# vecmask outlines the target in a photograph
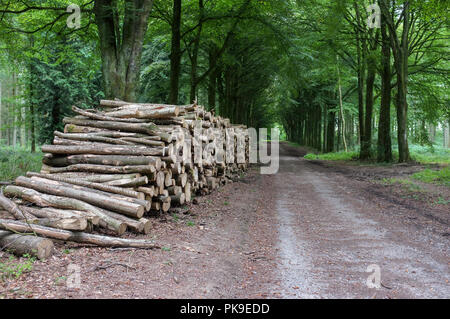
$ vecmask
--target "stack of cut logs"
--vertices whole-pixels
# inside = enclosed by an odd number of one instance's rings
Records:
[[[41,146],[44,153],[43,165],[40,173],[29,172],[26,177],[18,177],[13,185],[5,187],[0,198],[0,228],[7,231],[0,231],[0,247],[7,245],[20,253],[34,251],[34,255],[45,258],[51,242],[44,238],[18,235],[10,232],[31,232],[48,238],[107,246],[130,247],[155,247],[154,243],[146,240],[127,239],[91,234],[94,228],[99,227],[120,236],[128,230],[146,234],[150,231],[151,223],[149,216],[158,212],[167,212],[171,207],[190,202],[193,193],[205,194],[225,183],[247,168],[249,156],[248,134],[245,126],[231,125],[229,120],[217,117],[196,104],[184,106],[153,104],[137,104],[120,101],[101,100],[99,109],[85,110],[72,107],[77,116],[64,119],[65,127],[64,132],[55,132],[53,144]]]

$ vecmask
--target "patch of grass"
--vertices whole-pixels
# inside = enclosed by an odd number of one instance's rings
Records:
[[[441,195],[435,203],[436,204],[442,205],[446,205],[450,204],[450,200],[448,200],[444,199]]]
[[[441,170],[436,170],[426,169],[420,172],[413,174],[412,177],[413,179],[421,181],[427,183],[431,183],[442,184],[446,186],[450,186],[450,168],[446,167]]]
[[[385,184],[393,185],[394,184],[411,185],[413,184],[413,182],[409,180],[396,178],[383,178],[382,181]]]
[[[423,189],[412,181],[408,179],[392,178],[384,178],[383,180],[382,178],[382,183],[386,185],[401,185],[405,186],[408,191],[413,193],[418,192],[423,193]]]
[[[229,202],[225,201],[224,204],[226,206],[230,205],[229,204]]]
[[[414,144],[411,144],[409,148],[410,148],[411,158],[415,161],[424,164],[450,164],[450,149],[444,148],[440,146],[436,145],[432,146],[422,146]]]
[[[22,148],[16,148],[5,146],[0,145],[0,181],[11,181],[20,176],[25,175],[27,171],[40,171],[42,164],[42,158],[43,154],[41,152],[33,153],[26,149]]]
[[[162,247],[161,250],[167,252],[171,251],[171,248],[169,247]]]
[[[351,152],[340,152],[336,153],[318,154],[314,154],[310,153],[308,154],[304,157],[305,159],[314,160],[318,160],[339,161],[350,161],[358,159],[359,154],[356,150]]]
[[[191,226],[189,227],[195,226],[195,222],[193,221],[189,221],[185,224],[188,226]]]
[[[64,284],[67,280],[67,277],[65,276],[60,276],[54,279],[56,280],[54,281],[55,285],[60,285]]]
[[[14,278],[16,279],[20,277],[23,273],[31,271],[33,267],[33,263],[36,261],[36,257],[32,257],[28,254],[23,255],[26,261],[22,262],[18,261],[14,256],[10,256],[6,262],[0,263],[0,278],[2,281],[10,278]]]

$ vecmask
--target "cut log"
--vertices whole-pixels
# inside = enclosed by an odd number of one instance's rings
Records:
[[[51,240],[30,235],[15,234],[8,231],[0,230],[0,249],[10,251],[19,256],[28,255],[36,257],[41,260],[49,258],[52,254],[54,246]]]
[[[124,216],[123,215],[108,211],[103,212],[111,217],[121,221],[125,223],[129,229],[130,229],[138,233],[143,233],[144,231],[144,223],[140,222],[139,220],[135,220],[128,217]]]
[[[56,131],[55,130],[54,134],[56,137],[67,140],[81,141],[85,141],[96,142],[113,144],[126,145],[133,145],[133,143],[121,139],[108,137],[92,134],[85,134],[67,133],[63,133]]]
[[[97,174],[93,175],[91,174],[87,175],[83,175],[74,173],[65,173],[61,174],[52,174],[52,176],[56,176],[61,177],[75,179],[80,179],[91,182],[102,183],[114,180],[125,179],[129,179],[141,177],[142,176],[138,173],[130,174]]]
[[[155,190],[153,186],[147,186],[145,187],[138,187],[137,189],[138,191],[150,196],[151,197],[155,196]]]
[[[177,195],[183,192],[183,188],[180,186],[171,186],[167,188],[168,191],[170,195]]]
[[[49,207],[38,208],[21,206],[21,209],[29,212],[35,216],[41,218],[46,218],[53,219],[57,218],[61,219],[80,218],[88,219],[87,220],[94,225],[98,225],[99,223],[100,217],[93,213],[86,211],[60,209]]]
[[[177,185],[182,186],[180,187],[185,187],[185,186],[187,182],[187,176],[188,178],[187,174],[181,174],[176,177],[176,181]]]
[[[138,221],[142,223],[144,227],[142,232],[145,234],[149,234],[151,229],[152,223],[149,219],[144,218],[140,218],[142,219],[138,219],[140,220]]]
[[[185,202],[185,194],[183,193],[179,193],[179,194],[170,196],[171,200],[171,205],[183,205]]]
[[[30,178],[39,182],[48,182],[59,185],[65,187],[73,188],[77,190],[88,192],[102,196],[106,196],[112,200],[115,200],[127,202],[142,206],[146,209],[150,209],[150,204],[146,201],[141,199],[130,197],[125,196],[117,194],[111,194],[107,192],[100,190],[96,189],[92,189],[85,187],[59,181],[50,181],[44,178],[35,177]]]
[[[122,141],[135,143],[136,144],[141,144],[151,146],[164,146],[165,144],[164,142],[160,141],[150,140],[143,138],[125,137],[120,139],[122,140]]]
[[[166,156],[165,148],[161,147],[160,148],[156,147],[152,148],[144,146],[130,145],[114,145],[95,143],[91,143],[88,145],[43,145],[41,148],[43,153],[61,154],[65,155],[66,154],[74,155],[83,154],[106,155],[124,155],[147,156]]]
[[[110,174],[114,173],[121,174],[134,173],[138,173],[147,174],[155,172],[155,167],[151,165],[141,165],[131,166],[133,165],[125,166],[113,166],[90,164],[76,164],[63,167],[47,167],[40,171],[46,172],[51,174],[55,174],[67,172],[84,172],[101,173]]]
[[[78,243],[91,244],[102,247],[125,247],[150,249],[161,248],[152,241],[146,240],[125,239],[78,232],[74,232],[65,230],[58,230],[44,226],[32,225],[31,226],[25,223],[18,221],[0,219],[0,228],[20,232],[34,232],[37,234],[51,238],[67,241],[77,242]]]
[[[7,198],[3,195],[3,191],[0,191],[0,208],[2,208],[9,212],[14,218],[18,220],[25,219],[33,219],[34,217],[32,215],[22,211],[14,202]],[[13,186],[11,185],[6,188]]]
[[[160,106],[156,105],[152,107],[136,105],[127,105],[129,106],[122,107],[112,111],[108,111],[107,115],[111,117],[122,118],[152,119],[157,119],[175,117],[179,115],[180,109],[178,106]]]
[[[72,198],[103,208],[118,212],[130,216],[138,218],[142,217],[145,211],[145,206],[122,200],[116,199],[110,194],[99,191],[94,192],[90,189],[79,186],[67,184],[62,182],[54,181],[41,178],[35,178],[31,179],[24,177],[18,177],[16,180],[16,185],[30,188],[40,192],[58,196],[62,196]]]
[[[136,133],[144,133],[150,135],[158,135],[157,125],[150,123],[127,123],[115,121],[98,121],[86,119],[70,118],[64,118],[63,121],[66,124],[71,124],[96,128],[105,129],[116,131],[120,131]]]
[[[130,179],[121,179],[113,181],[107,182],[104,184],[100,183],[96,183],[83,180],[79,180],[72,178],[61,177],[56,175],[48,174],[43,174],[28,172],[27,175],[29,177],[38,177],[47,179],[57,181],[63,182],[76,185],[95,189],[115,194],[117,194],[134,198],[140,198],[139,192],[132,190],[125,189],[120,187],[113,186],[108,183],[115,183],[120,184],[121,181],[126,181],[124,182],[139,180],[139,181],[144,181],[149,179],[146,177],[142,177]]]
[[[185,200],[188,203],[192,202],[191,201],[191,183],[188,182],[188,184],[187,182],[184,188]]]
[[[154,136],[159,136],[163,141],[168,142],[172,142],[172,135],[164,132],[159,131],[157,125],[153,123],[127,123],[108,121],[99,121],[82,119],[74,118],[64,118],[64,123],[67,124],[77,125],[87,127],[93,127],[99,129],[105,129],[115,131],[119,131],[137,133],[141,133]]]
[[[145,122],[145,120],[135,119],[129,119],[117,118],[106,115],[103,113],[97,112],[99,113],[94,113],[83,110],[73,106],[72,109],[75,112],[86,117],[96,120],[105,121],[115,121],[133,123],[141,123]]]
[[[132,179],[124,179],[107,182],[104,184],[108,185],[120,187],[136,187],[144,185],[147,185],[149,181],[147,176],[143,176],[143,177]]]
[[[161,160],[159,157],[149,156],[132,156],[110,155],[79,154],[81,155],[74,155],[59,157],[52,156],[48,157],[44,157],[43,162],[48,165],[58,167],[62,167],[70,165],[79,164],[92,164],[105,165],[116,166],[139,165],[151,165],[158,169],[160,168],[161,164]]]
[[[5,189],[5,193],[12,196],[19,196],[24,199],[41,207],[52,207],[66,209],[71,209],[88,212],[96,215],[105,222],[108,227],[107,228],[121,235],[126,231],[126,224],[109,217],[96,207],[82,201],[76,199],[58,196],[55,196],[41,193],[33,189],[30,189],[18,186],[9,186]]]
[[[30,224],[35,225],[45,226],[58,229],[66,230],[79,231],[83,231],[87,229],[88,223],[86,218],[78,218],[72,217],[74,218],[42,218],[25,221]]]

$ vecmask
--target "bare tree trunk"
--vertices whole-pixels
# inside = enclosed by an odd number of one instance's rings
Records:
[[[383,14],[381,18],[382,50],[381,48],[381,68],[382,66],[381,75],[381,96],[380,115],[379,120],[377,158],[378,162],[392,162],[393,158],[392,152],[391,131],[390,115],[391,99],[391,64],[390,60],[391,54],[390,42],[387,30],[386,19]]]
[[[119,20],[119,9],[116,1],[112,0],[96,0],[94,8],[95,18],[98,29],[102,59],[102,71],[105,93],[107,98],[118,98],[128,101],[135,101],[137,96],[138,83],[141,64],[141,57],[144,38],[147,28],[149,15],[153,4],[153,0],[129,0],[125,1],[123,23],[121,27]]]
[[[203,28],[203,19],[204,5],[203,0],[199,0],[199,9],[200,13],[198,30],[194,42],[194,46],[191,58],[191,65],[190,96],[190,103],[192,103],[196,100],[197,92],[197,87],[198,83],[197,74],[198,58],[201,36]]]
[[[338,80],[339,100],[340,110],[340,114],[342,125],[342,136],[345,152],[348,152],[348,148],[346,138],[346,127],[344,115],[343,106],[342,92],[341,81],[340,71],[339,64],[339,60],[338,58],[337,65]]]
[[[170,92],[169,96],[168,103],[175,105],[179,104],[178,103],[179,87],[179,83],[181,68],[181,59],[182,55],[180,41],[181,43],[181,24],[182,4],[182,0],[173,0],[173,11],[172,34],[172,39],[170,59]]]

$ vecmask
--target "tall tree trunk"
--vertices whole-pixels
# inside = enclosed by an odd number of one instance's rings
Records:
[[[408,142],[407,119],[408,106],[407,99],[408,71],[409,44],[410,18],[411,13],[409,0],[404,2],[401,16],[403,19],[402,35],[400,40],[397,34],[397,28],[389,9],[389,3],[385,0],[380,0],[380,6],[383,16],[386,18],[386,22],[389,29],[391,46],[397,75],[397,95],[395,100],[397,115],[397,131],[398,143],[399,161],[400,163],[409,161],[410,158]]]
[[[0,144],[1,144],[3,136],[3,131],[2,114],[3,110],[2,97],[2,80],[0,77]]]
[[[200,9],[199,24],[197,34],[194,40],[194,46],[191,58],[191,68],[190,91],[190,102],[192,103],[196,100],[197,90],[198,81],[197,76],[198,56],[199,52],[201,36],[203,28],[203,23],[204,5],[203,0],[199,0],[199,11]]]
[[[339,64],[339,58],[337,61],[338,85],[339,97],[340,113],[340,114],[342,126],[342,138],[345,152],[348,152],[348,148],[346,138],[346,128],[344,115],[343,104],[342,91],[341,80]]]
[[[15,148],[17,145],[17,135],[18,129],[17,124],[18,126],[17,115],[17,94],[16,89],[17,81],[15,72],[13,70],[12,75],[12,81],[11,86],[12,84],[11,92],[12,92],[11,96],[12,100],[11,106],[12,114],[12,132],[13,136],[12,140],[12,144]]]
[[[178,104],[179,86],[179,81],[181,69],[181,47],[180,43],[181,39],[181,22],[182,4],[182,0],[173,0],[173,11],[172,34],[172,39],[170,59],[170,85],[169,104],[176,105]]]
[[[364,128],[364,134],[362,135],[361,142],[360,159],[365,160],[371,158],[372,132],[372,119],[373,113],[374,97],[373,93],[376,74],[376,65],[374,59],[368,59],[368,70],[366,82],[366,94]]]
[[[386,22],[384,16],[381,16],[381,23],[382,45],[381,52],[381,99],[379,123],[378,133],[377,158],[378,162],[392,162],[393,158],[392,151],[390,113],[391,99],[391,66],[390,61],[391,53],[389,35],[388,37]]]
[[[216,91],[218,74],[218,70],[216,66],[217,64],[217,51],[215,46],[212,46],[209,51],[209,68],[215,70],[211,72],[210,72],[209,76],[208,91],[208,102],[209,110],[215,110],[216,104]]]
[[[357,76],[358,98],[358,112],[359,132],[359,136],[360,144],[362,144],[362,140],[365,135],[364,118],[364,80],[366,71],[365,70],[365,50],[366,42],[364,36],[362,36],[358,26],[355,29],[356,34],[357,54]],[[361,19],[358,3],[355,0],[354,6],[356,14],[357,24],[359,27]]]
[[[334,148],[335,136],[335,113],[336,112],[328,110],[327,130],[327,136],[326,141],[327,139],[326,148],[326,152],[329,153],[333,152]]]
[[[141,57],[144,37],[147,30],[149,14],[153,4],[153,0],[125,0],[124,15],[122,28],[119,24],[119,10],[117,6],[117,2],[113,0],[96,0],[94,8],[95,18],[98,29],[102,61],[102,71],[105,94],[107,98],[118,98],[128,101],[135,101],[137,97],[138,86],[141,64]]]
[[[397,54],[397,60],[396,64],[397,70],[397,83],[398,87],[397,102],[398,139],[399,155],[399,162],[402,163],[410,160],[407,131],[407,115],[408,109],[407,96],[408,74],[408,62],[409,52],[408,37],[410,25],[410,18],[409,1],[406,1],[404,5],[404,10],[403,33],[399,51]]]
[[[450,119],[448,120],[447,129],[447,148],[450,148]]]

